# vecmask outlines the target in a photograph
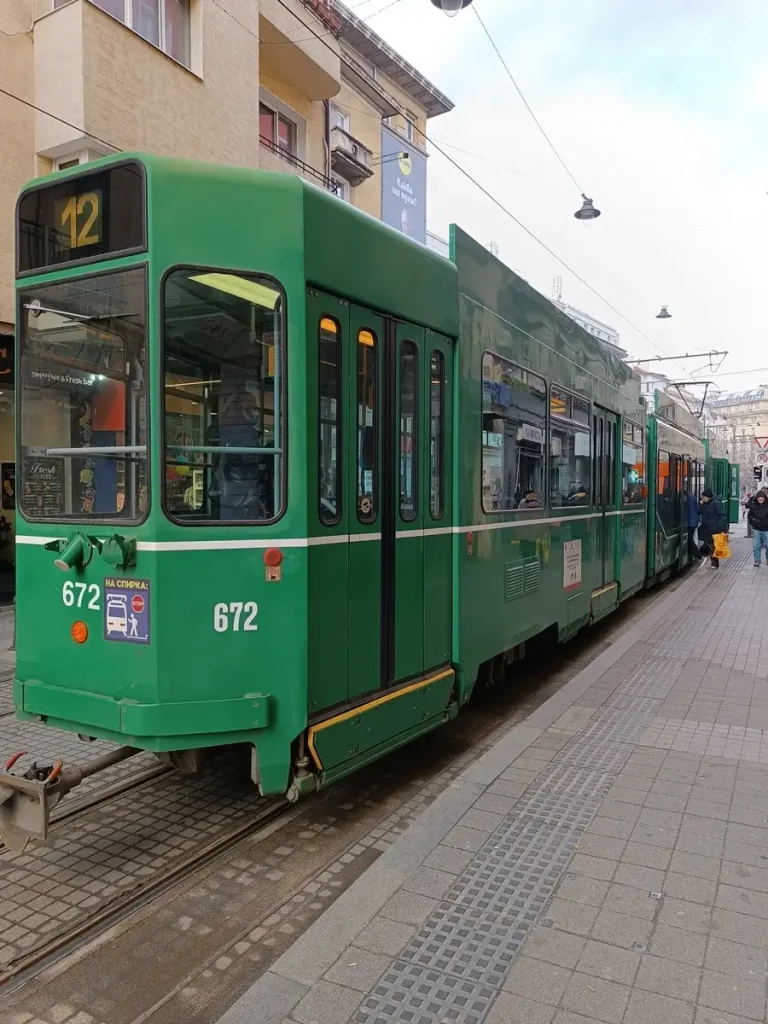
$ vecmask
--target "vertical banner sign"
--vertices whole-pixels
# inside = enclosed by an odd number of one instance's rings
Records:
[[[421,243],[426,245],[426,179],[427,157],[411,141],[382,126],[382,156],[381,167],[382,189],[382,221]]]
[[[579,588],[582,584],[582,561],[581,540],[565,541],[563,546],[564,554],[563,587],[565,591]]]

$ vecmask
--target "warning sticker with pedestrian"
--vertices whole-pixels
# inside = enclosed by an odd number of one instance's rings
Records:
[[[103,597],[104,601],[104,636],[105,640],[144,644],[150,643],[150,581],[145,579],[134,579],[105,577]]]

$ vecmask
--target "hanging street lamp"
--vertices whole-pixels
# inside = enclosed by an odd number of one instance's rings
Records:
[[[582,206],[574,213],[574,217],[582,221],[587,221],[596,219],[601,215],[601,211],[594,206],[592,199],[582,193]]]
[[[431,0],[432,4],[440,9],[447,15],[452,17],[471,4],[473,0]]]
[[[668,311],[667,306],[662,305],[660,312],[656,316],[657,319],[669,319],[672,315]]]

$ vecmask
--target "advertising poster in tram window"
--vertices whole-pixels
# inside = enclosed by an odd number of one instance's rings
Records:
[[[382,187],[382,221],[421,243],[426,245],[426,173],[427,157],[412,142],[390,130],[382,127],[382,158],[381,165]]]
[[[15,508],[15,463],[2,463],[0,478],[0,485],[2,496],[2,510],[11,510]]]

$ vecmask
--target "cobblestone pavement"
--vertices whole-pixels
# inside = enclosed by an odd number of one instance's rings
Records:
[[[630,1024],[744,1024],[768,1018],[768,568],[754,569],[748,541],[733,540],[734,557],[714,573],[703,567],[622,635],[588,667],[472,765],[372,867],[328,909],[225,1015],[219,1024]]]

